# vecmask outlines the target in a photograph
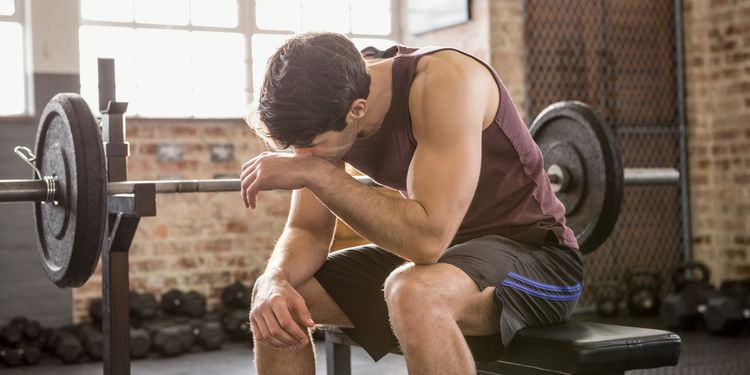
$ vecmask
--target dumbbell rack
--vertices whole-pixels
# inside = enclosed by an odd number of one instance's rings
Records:
[[[102,248],[102,328],[104,337],[103,360],[104,375],[130,375],[129,288],[129,264],[128,253],[141,217],[156,216],[156,193],[154,184],[137,184],[132,193],[111,195],[107,199],[108,212],[107,225],[108,235]],[[129,154],[129,145],[125,139],[125,114],[127,103],[115,101],[115,92],[114,59],[98,59],[99,105],[101,113],[101,126],[106,158],[106,165],[108,181],[113,182],[127,181],[127,158]]]

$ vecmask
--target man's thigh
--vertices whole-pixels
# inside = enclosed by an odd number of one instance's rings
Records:
[[[495,287],[488,287],[480,291],[472,279],[463,271],[449,264],[439,263],[435,266],[445,267],[444,278],[455,287],[450,288],[451,295],[445,297],[452,302],[448,305],[453,311],[453,316],[464,336],[484,336],[496,334],[501,330],[499,325],[501,308],[494,295]]]
[[[314,277],[309,279],[297,288],[298,291],[303,298],[315,324],[333,325],[341,327],[353,327],[352,323],[346,315],[316,279]]]
[[[314,276],[314,278],[340,309],[355,329],[343,329],[344,333],[361,346],[376,360],[382,357],[398,345],[390,326],[383,290],[385,280],[391,272],[407,261],[373,245],[364,245],[334,252],[329,255],[327,260]]]

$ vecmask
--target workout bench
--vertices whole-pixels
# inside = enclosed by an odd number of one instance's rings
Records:
[[[667,331],[570,320],[563,323],[548,326],[527,328],[518,332],[507,350],[503,351],[498,336],[467,337],[467,341],[476,361],[477,374],[518,374],[531,375],[554,374],[599,374],[608,375],[623,374],[628,370],[673,366],[679,362],[681,339],[676,334]],[[351,375],[350,346],[358,345],[335,326],[324,326],[325,344],[328,375]],[[401,354],[399,349],[393,353]]]

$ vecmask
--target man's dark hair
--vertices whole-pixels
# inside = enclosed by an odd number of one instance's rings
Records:
[[[253,119],[248,119],[248,123],[260,137],[282,149],[291,146],[305,147],[310,145],[316,136],[327,131],[342,131],[346,126],[345,119],[352,102],[359,98],[367,98],[369,94],[370,78],[363,58],[353,43],[344,35],[333,33],[307,33],[294,36],[283,44],[269,59]]]

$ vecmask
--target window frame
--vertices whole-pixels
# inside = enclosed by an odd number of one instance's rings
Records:
[[[22,50],[23,54],[22,61],[23,71],[24,103],[22,112],[15,114],[0,114],[0,118],[3,122],[10,121],[25,121],[33,118],[33,115],[30,103],[30,97],[31,93],[28,76],[29,74],[29,47],[27,43],[28,30],[26,29],[24,8],[23,4],[23,0],[13,0],[14,4],[14,14],[10,15],[0,15],[0,22],[15,23],[20,24],[22,31]]]
[[[14,14],[9,16],[7,15],[0,15],[0,22],[17,22],[23,24],[24,13],[23,12],[23,0],[13,0],[14,4]]]
[[[268,35],[279,35],[290,36],[294,35],[294,31],[261,29],[257,26],[255,10],[256,6],[256,0],[238,0],[238,18],[236,27],[220,27],[188,25],[173,25],[146,23],[133,21],[126,22],[114,21],[89,20],[84,18],[81,11],[79,11],[79,28],[86,26],[97,26],[131,28],[145,28],[155,30],[176,30],[192,32],[197,31],[234,33],[241,34],[245,40],[244,62],[246,75],[245,88],[245,102],[250,103],[253,99],[253,95],[255,88],[253,80],[253,62],[252,58],[253,46],[253,35],[259,34]],[[400,21],[397,17],[400,13],[399,0],[390,0],[391,22],[391,33],[386,35],[361,34],[347,33],[347,37],[354,38],[385,39],[397,40],[400,35]],[[155,117],[138,115],[134,115],[133,118],[148,119],[154,118],[163,119],[201,119],[214,118],[194,115],[180,117],[176,116]],[[221,119],[233,119],[238,117],[226,116]],[[82,8],[79,0],[79,9]],[[18,3],[22,0],[14,0]]]

